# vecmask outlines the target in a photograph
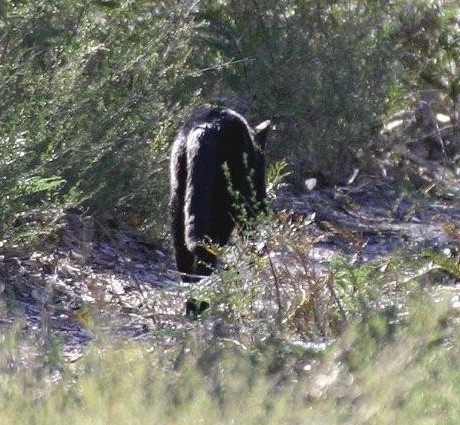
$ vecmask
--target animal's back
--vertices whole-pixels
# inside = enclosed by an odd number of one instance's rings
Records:
[[[171,157],[171,202],[170,207],[173,239],[179,271],[185,274],[209,274],[215,262],[215,257],[210,255],[203,242],[210,242],[222,245],[227,242],[241,209],[238,204],[251,214],[255,210],[254,197],[262,202],[264,195],[264,164],[257,166],[256,156],[264,156],[254,142],[254,133],[244,117],[230,109],[204,106],[195,110],[182,127],[174,141]]]
[[[249,125],[244,117],[238,113],[229,109],[205,105],[196,109],[182,127],[181,134],[187,136],[193,131],[197,129],[214,133],[218,136],[212,142],[219,143],[224,143],[229,140],[226,136],[236,136],[243,136],[245,140],[250,139],[249,129]],[[238,139],[232,141],[238,143]]]

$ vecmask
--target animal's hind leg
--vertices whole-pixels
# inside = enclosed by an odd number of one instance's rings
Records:
[[[211,227],[213,204],[212,196],[214,192],[215,183],[218,166],[217,162],[216,139],[215,131],[208,129],[199,128],[189,134],[187,142],[187,173],[184,210],[185,236],[185,243],[189,251],[195,255],[194,271],[197,275],[204,276],[211,274],[216,262],[216,256],[207,246],[207,242],[216,243]]]
[[[198,280],[192,276],[195,274],[194,265],[195,256],[190,252],[183,246],[175,249],[175,254],[176,262],[178,270],[181,274],[182,281],[187,282],[193,282]]]
[[[176,262],[178,270],[181,273],[181,277],[184,282],[195,281],[190,275],[194,274],[194,266],[195,256],[187,248],[185,243],[184,202],[186,183],[186,155],[184,150],[173,153],[171,165],[171,197],[170,201],[171,229]]]

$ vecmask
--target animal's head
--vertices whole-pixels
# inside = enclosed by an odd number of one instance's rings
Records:
[[[254,140],[256,144],[262,151],[262,152],[265,150],[266,142],[267,135],[271,127],[271,122],[270,120],[266,120],[261,123],[255,127],[254,128]]]

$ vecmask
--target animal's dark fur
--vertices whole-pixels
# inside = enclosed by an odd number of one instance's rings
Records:
[[[267,121],[252,129],[244,118],[233,110],[203,106],[195,111],[179,132],[173,144],[171,156],[171,196],[170,201],[171,229],[177,265],[184,281],[198,280],[194,275],[210,275],[217,258],[207,247],[207,243],[222,245],[226,243],[243,208],[247,216],[252,217],[263,207],[265,196],[265,162],[263,152],[266,136],[270,123]]]

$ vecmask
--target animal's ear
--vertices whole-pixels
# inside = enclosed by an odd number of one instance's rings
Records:
[[[267,135],[271,127],[271,122],[270,120],[266,120],[258,125],[254,128],[254,138],[257,145],[263,150],[265,149]]]

